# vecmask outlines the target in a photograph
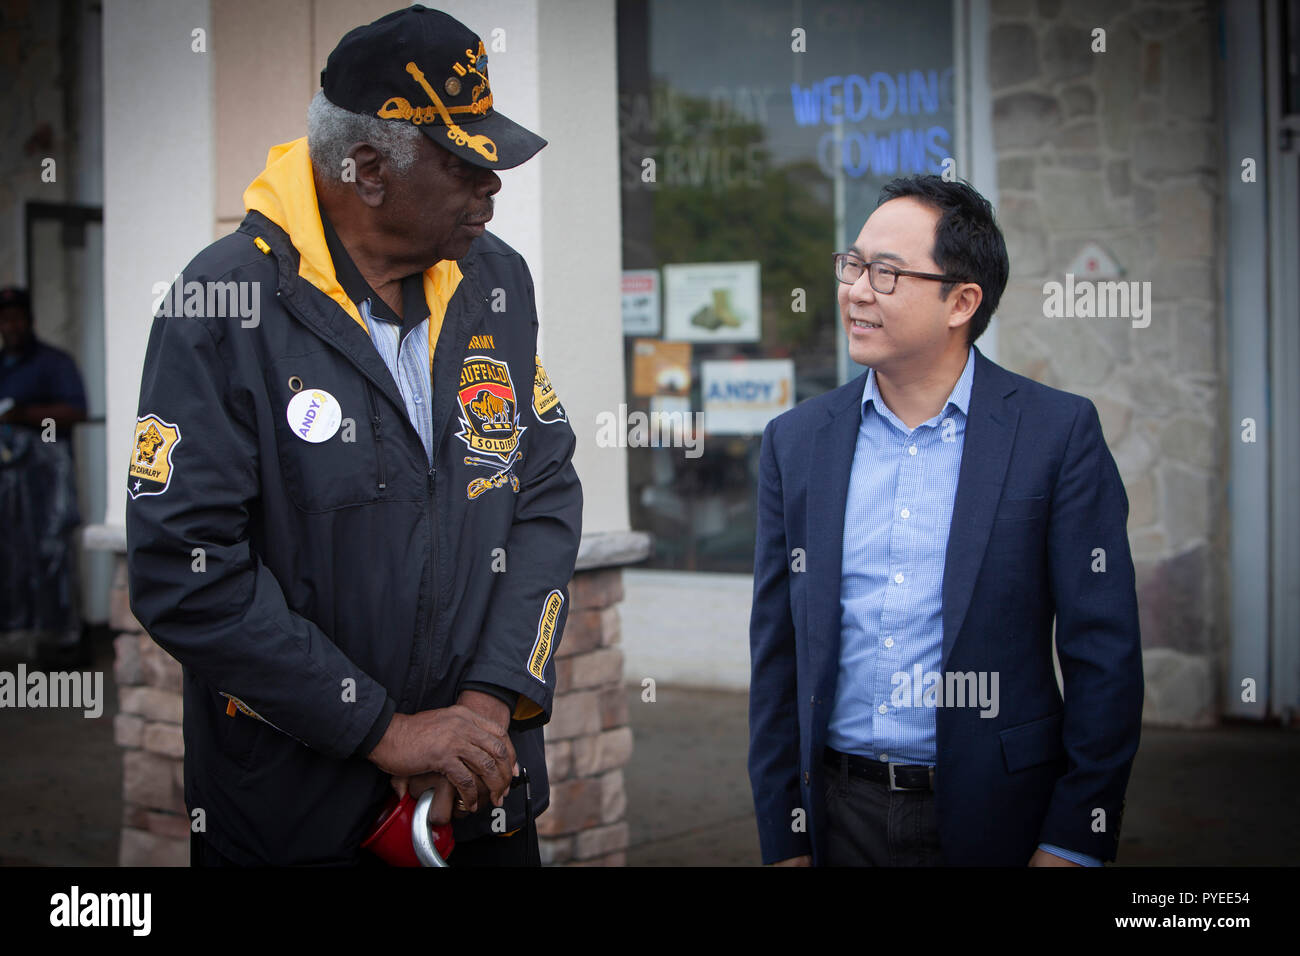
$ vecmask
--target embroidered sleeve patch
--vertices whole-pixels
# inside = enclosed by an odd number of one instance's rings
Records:
[[[156,415],[150,414],[138,418],[134,434],[129,467],[128,493],[132,499],[142,496],[163,494],[169,486],[173,471],[172,454],[182,437],[178,426],[166,422]]]
[[[544,670],[553,648],[553,640],[560,611],[565,600],[561,590],[553,590],[547,595],[539,621],[536,640],[529,657],[528,668],[530,674],[545,684]]]
[[[540,356],[535,356],[535,375],[533,405],[534,414],[540,422],[551,424],[567,420],[565,411],[540,360]]]

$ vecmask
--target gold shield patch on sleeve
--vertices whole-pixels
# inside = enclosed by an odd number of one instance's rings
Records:
[[[137,419],[131,451],[128,484],[128,493],[132,499],[142,496],[163,494],[169,486],[173,471],[172,453],[181,440],[181,433],[178,426],[166,422],[155,414],[148,414]]]
[[[553,649],[555,633],[559,615],[564,601],[564,594],[558,589],[552,591],[547,595],[539,621],[536,640],[529,657],[528,668],[530,674],[545,684],[544,669]]]
[[[565,421],[566,415],[547,373],[540,360],[540,356],[535,356],[535,372],[533,406],[534,413],[539,421],[549,424]]]

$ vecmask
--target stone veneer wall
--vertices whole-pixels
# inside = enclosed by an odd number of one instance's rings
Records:
[[[621,568],[578,570],[570,584],[570,611],[557,654],[557,693],[551,721],[545,729],[551,800],[549,809],[537,819],[543,863],[553,865],[624,866],[628,835],[623,769],[632,751],[632,736],[623,681],[618,606],[623,597]],[[120,708],[115,720],[115,740],[124,752],[124,806],[119,863],[124,866],[187,866],[190,830],[183,797],[182,676],[181,666],[149,638],[129,610],[124,559],[119,553],[112,594],[111,625],[116,631],[114,673],[119,686]]]
[[[614,568],[576,573],[570,588],[571,607],[557,655],[557,695],[551,720],[544,728],[552,805],[538,820],[541,855],[544,864],[625,865],[628,831],[623,768],[631,756],[633,741],[624,682],[618,604],[623,600],[622,569]]]
[[[1197,727],[1218,717],[1217,689],[1227,643],[1226,548],[1227,416],[1218,259],[1221,242],[1217,223],[1222,123],[1216,98],[1215,11],[1205,0],[992,0],[988,76],[993,103],[993,130],[998,162],[999,214],[1011,257],[1011,279],[998,313],[1001,364],[1047,384],[1085,395],[1094,401],[1130,498],[1129,532],[1136,567],[1147,687],[1144,721]],[[1044,318],[1044,282],[1060,281],[1087,240],[1096,240],[1120,263],[1125,281],[1150,281],[1153,306],[1149,327],[1134,329],[1128,319]],[[1106,53],[1091,53],[1092,29],[1106,29]]]

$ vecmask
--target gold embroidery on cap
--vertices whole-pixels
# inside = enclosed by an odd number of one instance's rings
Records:
[[[452,121],[449,111],[435,92],[418,66],[413,62],[408,62],[405,69],[420,85],[447,127],[447,137],[460,146],[467,146],[492,162],[498,162],[496,145],[489,137],[478,134],[469,134]],[[408,102],[400,98],[391,98],[377,114],[382,118],[393,118],[391,114],[384,113],[392,106],[400,111],[400,107],[412,110]],[[411,121],[417,124],[427,122],[424,111],[427,107],[419,111],[411,110]],[[481,110],[470,109],[476,112],[485,111],[490,104],[490,97],[472,105],[476,107],[481,103],[485,104]]]
[[[417,125],[427,124],[436,122],[440,114],[435,106],[414,107],[403,97],[392,97],[375,113],[379,118],[408,120]],[[492,97],[490,93],[486,98],[470,105],[443,107],[449,114],[467,113],[484,114],[492,107]]]

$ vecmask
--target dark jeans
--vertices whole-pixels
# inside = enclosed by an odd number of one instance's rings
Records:
[[[522,828],[509,835],[492,835],[457,844],[447,859],[451,867],[485,867],[502,866],[513,867],[538,865],[537,837],[534,829]],[[191,867],[230,867],[239,865],[225,857],[198,834],[191,834]],[[358,866],[388,868],[385,863],[368,851],[361,850]]]
[[[942,866],[933,791],[890,791],[886,784],[872,782],[850,774],[841,765],[824,765],[824,793],[827,827],[825,866]]]

